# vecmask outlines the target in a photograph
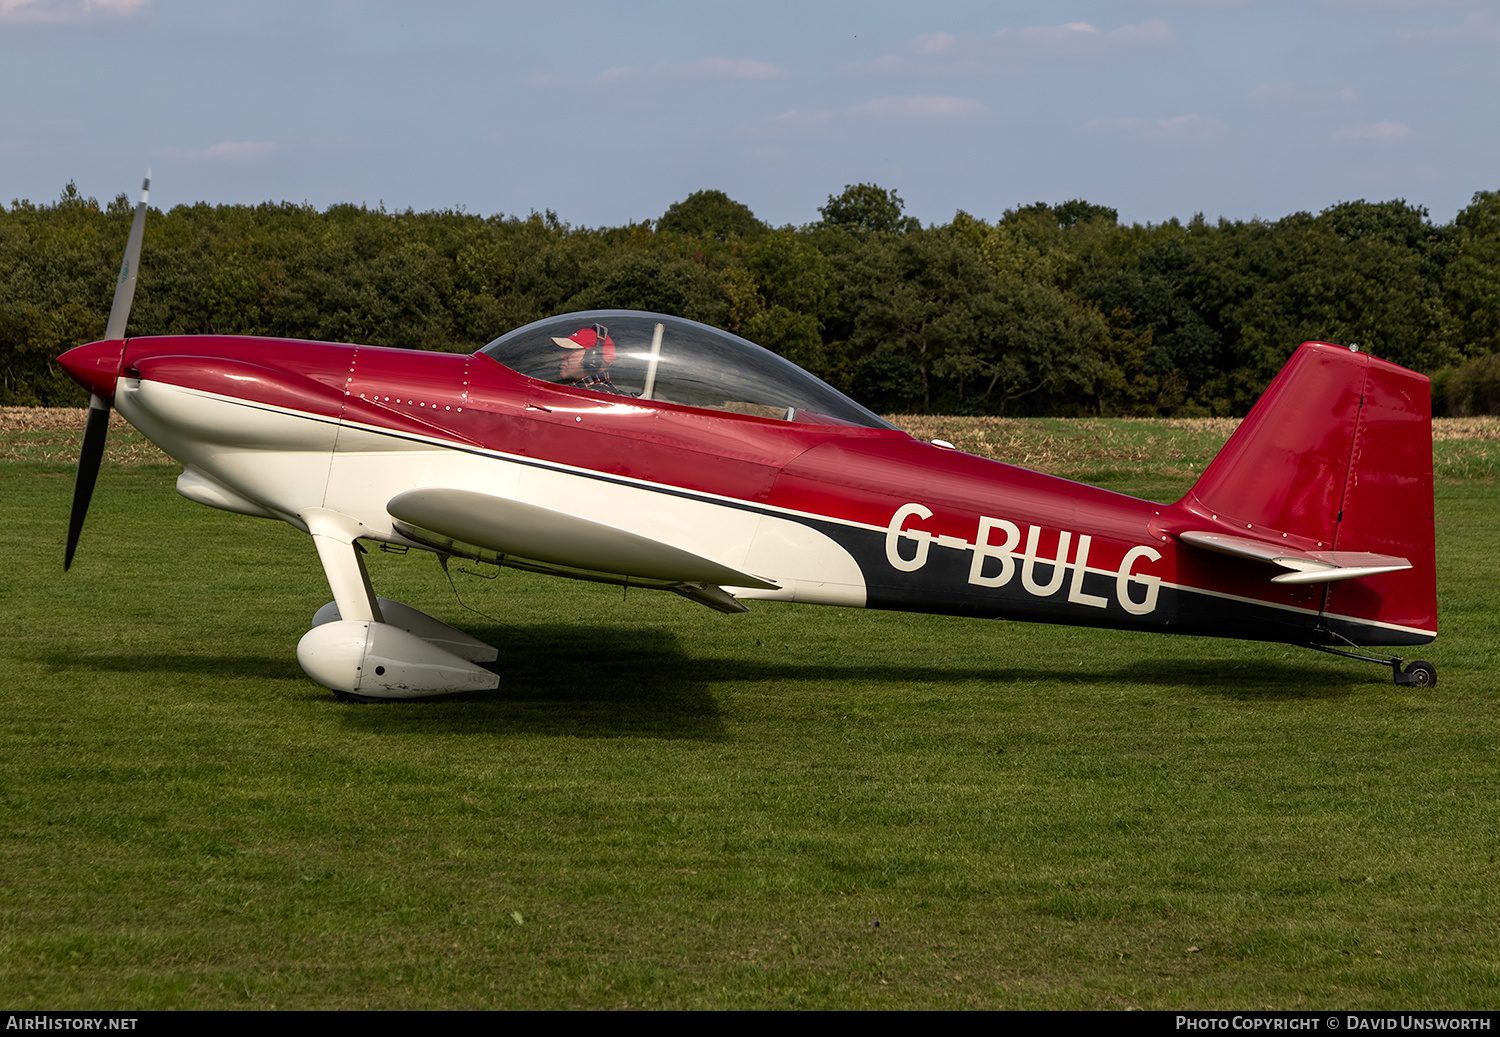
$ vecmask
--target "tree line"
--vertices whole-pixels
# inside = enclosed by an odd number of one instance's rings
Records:
[[[131,334],[250,334],[468,352],[520,324],[573,309],[627,308],[661,311],[729,329],[786,356],[878,411],[1006,415],[1199,416],[1243,414],[1299,342],[1315,338],[1350,345],[1432,375],[1438,413],[1491,413],[1500,410],[1500,192],[1482,191],[1448,224],[1433,224],[1424,208],[1400,201],[1348,202],[1279,219],[1122,225],[1114,209],[1080,200],[1018,207],[990,220],[961,211],[948,224],[925,226],[907,215],[896,191],[859,183],[830,198],[814,224],[773,228],[718,190],[693,193],[654,221],[599,228],[571,227],[552,212],[484,217],[461,211],[395,212],[350,205],[183,205],[149,214]],[[133,207],[123,193],[104,207],[69,183],[54,203],[0,206],[0,405],[79,405],[85,398],[52,361],[59,352],[102,336]]]

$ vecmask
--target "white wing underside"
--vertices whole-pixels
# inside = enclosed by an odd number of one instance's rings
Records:
[[[778,585],[719,562],[638,533],[522,501],[466,490],[438,487],[403,492],[390,500],[386,509],[403,532],[427,533],[517,558],[602,573],[685,584],[701,584],[775,590]]]

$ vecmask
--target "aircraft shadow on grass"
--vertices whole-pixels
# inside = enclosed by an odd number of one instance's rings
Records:
[[[1375,673],[1339,671],[1317,665],[1189,659],[1144,659],[1113,670],[1083,671],[1042,667],[869,664],[855,657],[839,662],[782,662],[765,655],[698,655],[686,652],[675,633],[645,627],[550,624],[475,630],[476,635],[502,647],[500,658],[489,666],[502,675],[501,689],[418,701],[408,708],[354,708],[346,712],[349,724],[370,730],[470,733],[516,731],[608,737],[631,734],[709,740],[728,738],[714,685],[791,682],[799,686],[798,694],[818,694],[818,686],[860,681],[912,686],[987,683],[1056,684],[1059,688],[1130,683],[1160,688],[1190,687],[1216,697],[1264,701],[1342,698],[1381,679]],[[462,703],[462,709],[438,709],[442,703]]]
[[[503,677],[499,690],[411,701],[405,708],[348,707],[343,722],[364,730],[467,734],[518,732],[606,737],[630,735],[715,741],[728,737],[714,685],[774,682],[800,685],[799,694],[818,694],[818,685],[862,681],[911,686],[996,683],[1053,684],[1061,689],[1127,682],[1159,688],[1194,688],[1209,696],[1264,701],[1341,698],[1379,679],[1374,673],[1341,671],[1309,664],[1146,658],[1115,669],[1083,670],[1011,665],[871,664],[855,656],[834,662],[778,661],[770,656],[700,655],[688,652],[675,632],[648,627],[546,624],[498,627],[475,632],[502,648],[500,658],[489,666]],[[82,668],[124,674],[215,674],[228,679],[293,682],[315,691],[291,660],[273,656],[152,653],[78,656],[52,652],[39,660],[58,670]]]
[[[124,674],[176,674],[270,681],[302,681],[306,678],[292,661],[280,658],[229,654],[209,655],[198,653],[144,653],[100,654],[54,651],[36,655],[34,659],[55,671],[104,672]]]
[[[1155,685],[1161,688],[1176,687],[1197,688],[1206,694],[1235,699],[1286,700],[1339,699],[1371,685],[1386,687],[1390,684],[1379,670],[1342,670],[1300,662],[1296,663],[1241,660],[1231,661],[1194,658],[1163,659],[1152,658],[1139,660],[1107,674],[1098,675],[1101,679]]]

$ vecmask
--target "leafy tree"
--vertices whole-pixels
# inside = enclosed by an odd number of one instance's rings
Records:
[[[809,314],[795,312],[778,303],[758,313],[745,323],[742,332],[746,338],[783,356],[816,375],[827,378],[832,375],[817,320]]]
[[[1469,359],[1441,380],[1442,402],[1447,415],[1464,416],[1500,413],[1500,353]]]
[[[1117,224],[1118,212],[1115,208],[1090,203],[1082,199],[1075,199],[1053,206],[1040,201],[1014,210],[1006,210],[1001,222],[1017,222],[1025,220],[1036,220],[1060,229],[1070,228],[1078,224],[1099,220],[1112,226]]]
[[[82,405],[88,396],[55,365],[54,357],[71,346],[98,338],[103,332],[129,222],[116,228],[93,198],[85,198],[70,181],[55,204],[39,206],[16,200],[0,222],[0,403],[26,405]]]
[[[749,239],[763,233],[767,228],[748,207],[729,198],[724,192],[716,190],[701,190],[670,206],[656,226],[659,231],[698,237],[707,237],[723,242],[734,236]]]
[[[688,259],[633,252],[624,254],[605,254],[588,267],[589,285],[568,301],[562,310],[613,308],[638,309],[666,313],[721,326],[725,324],[728,306],[718,280],[705,266]]]
[[[830,194],[827,205],[818,208],[825,225],[858,232],[903,232],[920,228],[920,223],[915,218],[903,217],[904,203],[894,190],[888,190],[873,184],[860,183],[856,185],[847,185],[843,193],[836,198]]]
[[[793,359],[876,407],[1020,414],[1243,414],[1298,342],[1312,338],[1348,343],[1435,375],[1437,404],[1472,413],[1492,406],[1493,369],[1463,361],[1500,355],[1500,192],[1480,191],[1452,224],[1434,226],[1423,209],[1401,201],[1349,202],[1280,219],[1120,226],[1114,209],[1080,200],[1010,209],[993,225],[959,211],[949,226],[921,229],[894,191],[860,183],[829,199],[818,225],[771,231],[721,192],[699,192],[671,208],[659,223],[592,229],[571,226],[552,213],[484,218],[460,211],[390,212],[346,205],[179,206],[150,216],[131,333],[232,333],[352,340],[417,348],[469,350],[522,323],[570,309],[615,306],[655,309],[727,327]],[[124,194],[102,207],[70,183],[50,205],[18,200],[0,209],[0,403],[80,404],[84,396],[54,363],[58,353],[102,334],[134,206]]]
[[[1118,229],[1111,209],[1076,201],[1064,220],[1045,202],[1008,212],[993,226],[960,210],[951,228],[993,268],[1011,305],[1010,324],[1019,338],[1005,362],[1005,407],[1030,412],[1128,414],[1172,413],[1180,406],[1197,407],[1186,397],[1187,381],[1157,356],[1155,319],[1138,311],[1155,302],[1155,308],[1171,310],[1174,289],[1162,278],[1155,285],[1155,298],[1145,288],[1136,268],[1146,240],[1140,228]],[[1017,359],[1037,350],[1040,342],[1057,343],[1068,359],[1063,364],[1041,358],[1029,379]],[[1061,384],[1070,387],[1066,396],[1053,392]]]
[[[1004,413],[1047,412],[1051,406],[1076,400],[1093,389],[1100,323],[1050,287],[992,270],[962,237],[947,229],[927,229],[896,236],[872,236],[841,262],[840,309],[835,327],[844,364],[843,381],[860,397],[885,408]]]
[[[1074,199],[1053,207],[1053,211],[1060,226],[1064,228],[1071,227],[1081,222],[1100,220],[1115,226],[1118,221],[1118,212],[1114,208],[1090,203],[1082,199]]]
[[[723,325],[728,330],[742,335],[746,325],[765,310],[765,301],[752,274],[742,266],[730,266],[721,271],[719,280],[722,294],[728,305],[728,312]]]
[[[749,248],[745,262],[767,300],[772,304],[812,314],[820,313],[827,299],[833,271],[826,256],[803,235],[789,230],[779,230],[764,235]]]
[[[1242,276],[1245,287],[1223,310],[1218,322],[1232,334],[1225,368],[1233,372],[1225,383],[1237,409],[1245,407],[1298,343],[1310,338],[1357,345],[1386,359],[1419,369],[1434,370],[1457,359],[1445,336],[1446,313],[1428,273],[1427,239],[1409,230],[1409,216],[1393,209],[1394,202],[1379,206],[1354,203],[1329,208],[1317,217],[1297,213],[1274,224],[1248,228],[1238,241],[1223,240],[1219,259]]]
[[[1407,205],[1401,198],[1387,202],[1370,203],[1363,200],[1339,203],[1326,209],[1320,214],[1320,218],[1345,243],[1361,240],[1377,240],[1396,247],[1410,250],[1422,248],[1431,233],[1425,207]]]
[[[1444,271],[1442,292],[1453,321],[1451,336],[1456,351],[1465,356],[1477,356],[1500,353],[1500,191],[1481,191],[1474,195],[1470,205],[1460,212],[1456,220],[1455,256]]]

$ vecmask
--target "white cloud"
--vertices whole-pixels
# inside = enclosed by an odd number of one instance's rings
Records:
[[[237,162],[257,161],[265,158],[278,149],[277,143],[269,141],[239,141],[225,140],[206,148],[196,150],[166,149],[165,153],[170,157],[188,160],[199,160]]]
[[[771,124],[791,128],[813,128],[827,125],[833,118],[833,113],[825,108],[815,110],[792,110],[770,118],[765,121]]]
[[[149,5],[149,0],[0,0],[0,22],[21,23],[81,23],[127,19],[144,14]]]
[[[1411,46],[1423,46],[1461,44],[1500,45],[1500,21],[1490,16],[1488,11],[1481,10],[1468,14],[1456,25],[1434,27],[1429,29],[1403,31],[1398,37],[1401,43]]]
[[[1185,114],[1168,118],[1156,119],[1125,118],[1092,120],[1084,125],[1084,130],[1112,132],[1140,140],[1160,142],[1202,142],[1216,139],[1223,136],[1227,126],[1222,121],[1196,114]]]
[[[987,113],[986,107],[976,100],[962,97],[927,95],[891,96],[877,98],[849,110],[850,114],[881,119],[912,120],[955,119],[960,120],[977,118]]]
[[[1110,30],[1102,30],[1086,22],[1074,22],[1056,26],[1037,26],[1018,29],[1004,29],[995,34],[995,39],[1003,45],[1019,46],[1025,53],[1072,57],[1091,57],[1111,52],[1167,45],[1176,41],[1169,24],[1160,20],[1152,20],[1136,25],[1126,25]]]
[[[650,68],[636,68],[625,66],[611,67],[593,76],[581,80],[550,72],[537,72],[526,77],[525,84],[535,86],[556,86],[572,83],[610,84],[631,81],[640,82],[698,80],[752,81],[786,78],[791,74],[784,68],[762,61],[724,57],[708,57],[685,63],[662,63]]]
[[[1313,91],[1291,83],[1283,82],[1281,83],[1261,83],[1250,91],[1249,99],[1260,102],[1289,103],[1299,103],[1312,99]]]
[[[880,96],[841,111],[822,109],[794,109],[742,125],[736,132],[748,139],[829,138],[849,131],[853,124],[867,124],[854,132],[866,132],[868,120],[915,123],[926,122],[964,122],[980,119],[988,114],[988,108],[979,101],[967,97],[932,95]]]
[[[953,62],[922,60],[931,57],[936,52],[917,50],[920,59],[914,60],[908,55],[886,54],[867,62],[851,62],[840,66],[840,71],[848,73],[862,73],[882,75],[897,75],[917,73],[934,73],[968,71],[985,71],[982,67],[968,69],[969,61]]]
[[[826,109],[790,110],[774,116],[761,118],[740,126],[736,131],[738,135],[749,139],[818,138],[827,136],[835,127],[836,117],[834,112]]]
[[[1430,10],[1468,5],[1473,0],[1321,0],[1321,5],[1338,10],[1345,10],[1359,13],[1382,12],[1387,13]]]
[[[779,66],[755,60],[715,57],[701,59],[682,66],[661,66],[664,75],[671,78],[694,79],[759,80],[785,78],[790,74]]]
[[[959,42],[958,38],[951,34],[939,31],[934,33],[921,35],[914,38],[912,42],[912,47],[916,52],[924,54],[943,54],[950,53],[957,49]]]
[[[1013,70],[1039,59],[1084,59],[1171,45],[1177,40],[1166,21],[1153,20],[1106,30],[1087,22],[1002,29],[990,36],[958,36],[941,31],[915,36],[901,52],[883,55],[870,61],[845,64],[841,70],[846,72],[882,75],[978,75]]]
[[[1339,129],[1334,135],[1334,140],[1366,140],[1378,143],[1393,143],[1411,135],[1412,129],[1408,124],[1387,120],[1375,123],[1355,125]]]
[[[1325,102],[1331,98],[1344,102],[1353,102],[1359,99],[1358,93],[1352,87],[1346,87],[1333,91],[1286,82],[1278,83],[1261,83],[1251,90],[1248,96],[1253,101],[1264,103],[1304,105]]]

